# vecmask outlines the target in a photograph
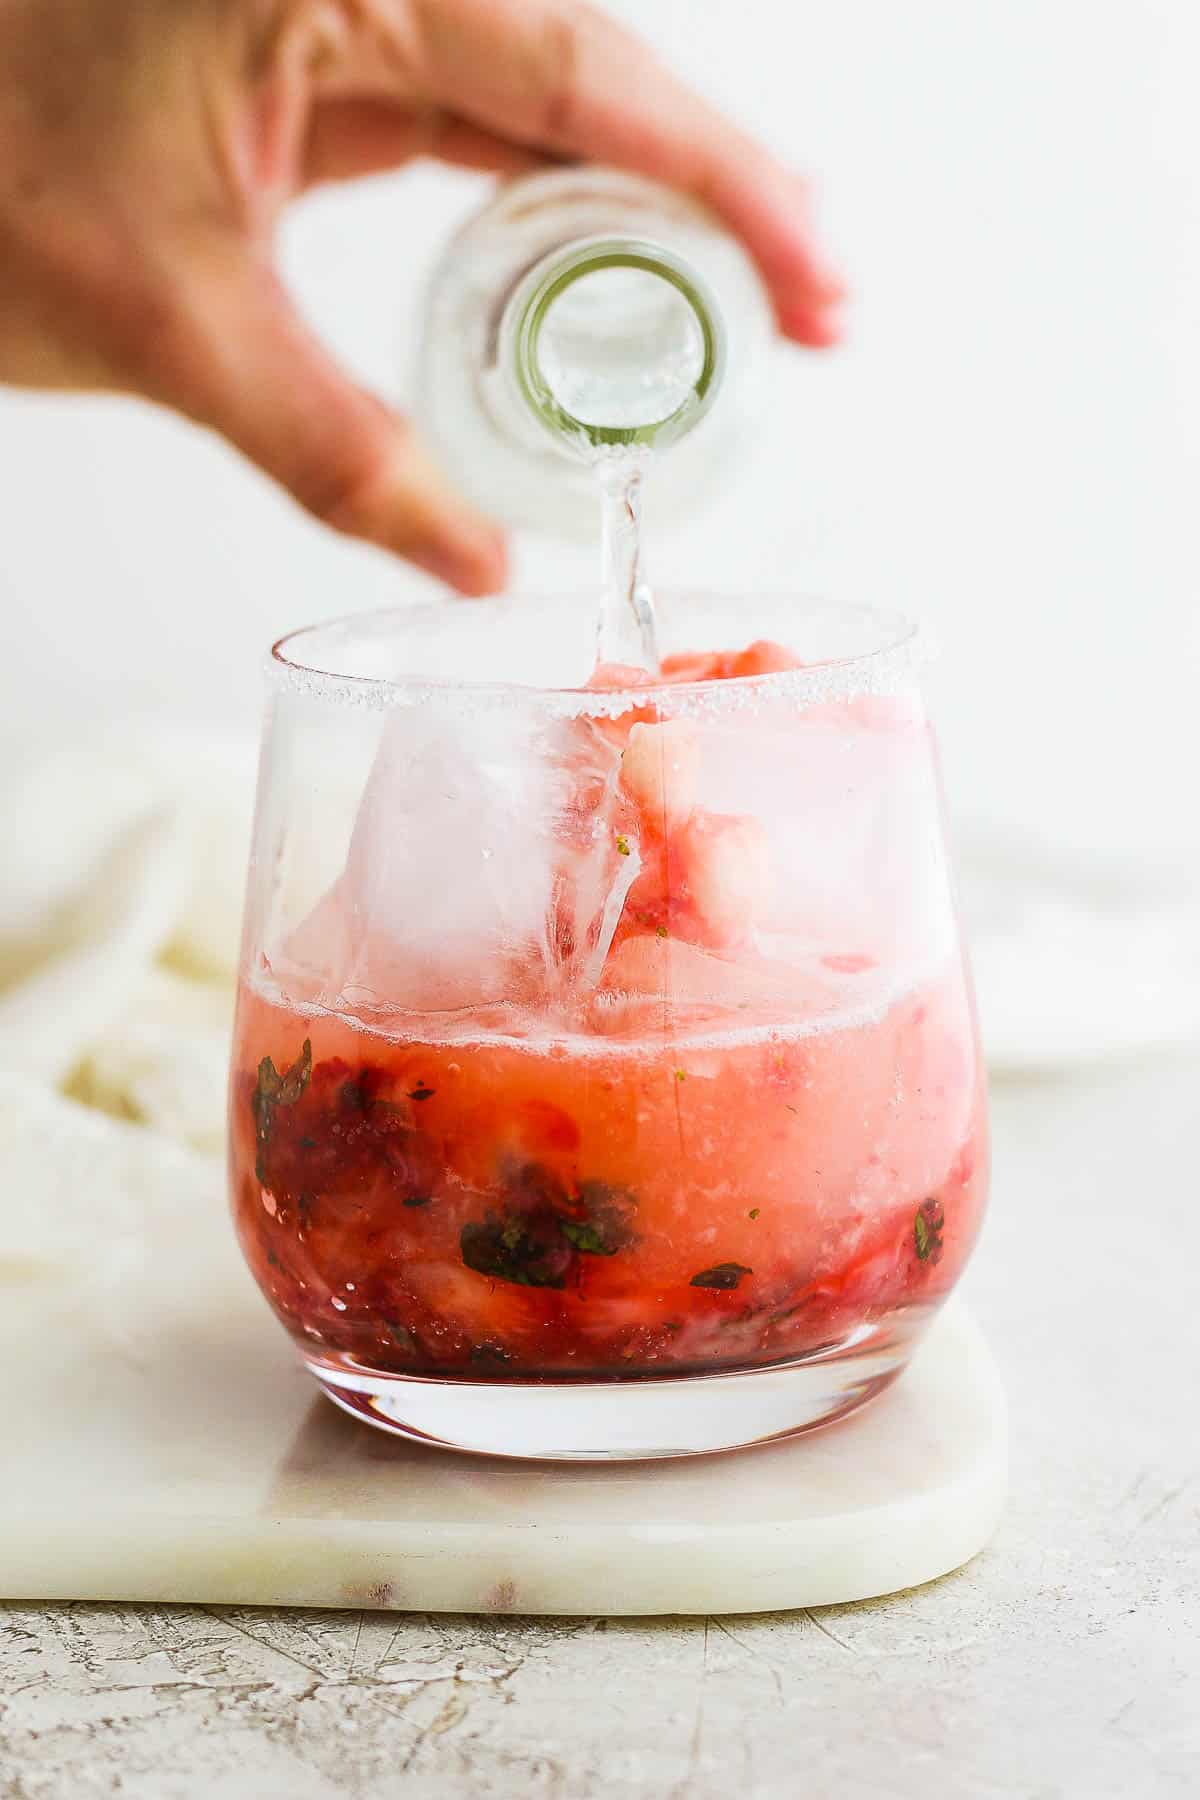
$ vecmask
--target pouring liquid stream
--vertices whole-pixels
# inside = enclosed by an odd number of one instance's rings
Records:
[[[598,661],[660,674],[652,597],[642,571],[642,491],[651,464],[698,420],[714,390],[713,331],[696,277],[681,274],[664,250],[633,242],[581,250],[579,266],[555,277],[548,300],[538,303],[530,356],[536,363],[534,386],[558,432],[560,445],[589,463],[598,484],[601,507],[602,591],[598,629]]]
[[[656,622],[652,596],[641,570],[642,499],[644,460],[626,455],[602,459],[597,465],[601,502],[602,585],[597,634],[597,659],[600,664],[642,669],[657,677],[660,672]]]

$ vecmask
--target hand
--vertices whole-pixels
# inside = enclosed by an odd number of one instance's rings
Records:
[[[273,270],[273,233],[283,206],[310,185],[395,166],[420,155],[507,174],[552,158],[603,160],[692,192],[717,212],[759,263],[785,334],[812,347],[832,342],[839,283],[820,266],[809,235],[804,185],[737,128],[677,82],[646,49],[598,12],[564,0],[2,0],[0,29],[0,380],[28,386],[122,391],[150,397],[221,433],[326,523],[407,557],[468,593],[490,591],[504,580],[504,539],[434,472],[404,421],[351,382],[304,326]]]

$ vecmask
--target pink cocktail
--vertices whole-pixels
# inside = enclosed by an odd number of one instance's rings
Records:
[[[602,670],[578,685],[446,682],[413,614],[301,635],[278,651],[231,1089],[232,1185],[238,1232],[255,1277],[317,1379],[338,1402],[391,1429],[502,1454],[581,1456],[669,1454],[729,1445],[816,1424],[851,1408],[892,1379],[970,1255],[985,1198],[987,1161],[984,1090],[971,1001],[946,873],[934,752],[914,684],[912,639],[865,614],[692,602],[665,611],[667,641],[733,643],[731,609],[774,628],[746,650],[676,650],[656,684],[631,671]],[[473,619],[483,665],[529,621],[495,603],[496,635]],[[557,667],[573,655],[560,615],[543,613],[538,654]]]

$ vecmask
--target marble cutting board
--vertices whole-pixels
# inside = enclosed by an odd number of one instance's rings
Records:
[[[962,1565],[989,1540],[1007,1484],[1004,1398],[986,1345],[961,1304],[946,1309],[905,1377],[859,1415],[808,1437],[722,1456],[651,1465],[542,1465],[496,1462],[403,1444],[343,1416],[315,1392],[241,1266],[225,1210],[221,1171],[214,1161],[163,1146],[148,1159],[144,1133],[98,1134],[58,1100],[22,1122],[22,1145],[42,1184],[35,1226],[0,1211],[0,1434],[9,1454],[0,1496],[0,1598],[186,1601],[552,1614],[725,1613],[847,1602],[917,1584]],[[89,1204],[101,1166],[121,1209],[89,1240]]]

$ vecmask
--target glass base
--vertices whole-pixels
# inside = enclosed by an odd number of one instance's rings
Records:
[[[837,1421],[883,1391],[903,1369],[913,1349],[916,1332],[898,1335],[894,1327],[861,1332],[850,1342],[799,1360],[758,1369],[675,1378],[646,1376],[618,1380],[572,1381],[465,1380],[375,1373],[306,1360],[306,1366],[335,1405],[375,1427],[405,1439],[476,1454],[519,1459],[594,1462],[648,1460],[708,1454],[785,1438]]]

